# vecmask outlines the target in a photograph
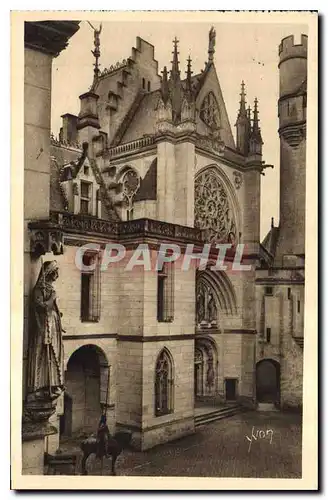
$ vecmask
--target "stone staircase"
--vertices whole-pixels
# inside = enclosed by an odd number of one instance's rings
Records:
[[[304,337],[297,337],[293,336],[294,339],[298,346],[303,350],[304,348]]]
[[[197,410],[195,417],[195,428],[212,422],[230,417],[247,410],[248,409],[238,404],[232,404],[232,405],[220,407],[221,408],[208,408],[208,411],[205,412],[205,410],[197,415]]]

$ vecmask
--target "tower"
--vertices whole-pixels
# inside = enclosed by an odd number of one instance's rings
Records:
[[[276,254],[276,260],[280,265],[291,264],[289,256],[303,257],[305,252],[305,173],[306,151],[306,106],[307,84],[307,35],[302,35],[301,44],[295,45],[293,35],[283,39],[279,47],[279,61],[280,89],[278,105],[280,148],[280,222],[279,237]]]

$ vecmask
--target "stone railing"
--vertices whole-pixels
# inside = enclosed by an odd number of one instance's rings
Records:
[[[108,152],[109,154],[110,159],[111,158],[125,154],[128,154],[136,151],[137,150],[145,148],[154,144],[154,137],[152,136],[148,136],[143,138],[123,144],[111,148],[110,147]]]
[[[109,221],[90,216],[84,215],[79,215],[70,213],[60,212],[56,212],[52,211],[50,214],[50,218],[51,222],[57,225],[64,231],[80,233],[92,233],[103,234],[109,236],[116,236],[118,233],[118,223],[114,221]]]
[[[138,219],[130,221],[109,221],[90,216],[73,214],[69,213],[52,211],[50,214],[50,222],[54,229],[59,229],[64,232],[85,233],[95,233],[106,236],[116,240],[129,236],[149,236],[170,238],[178,240],[194,242],[204,242],[203,232],[199,229],[150,219]]]
[[[51,145],[62,147],[64,147],[80,151],[83,149],[81,144],[77,142],[71,142],[58,139],[57,139],[52,133],[50,137]]]
[[[99,76],[99,78],[106,76],[111,73],[116,71],[127,66],[128,62],[128,61],[124,59],[122,62],[116,62],[116,64],[110,66],[109,68],[105,67],[101,72]]]

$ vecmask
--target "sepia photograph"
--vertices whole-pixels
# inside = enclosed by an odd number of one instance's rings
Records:
[[[12,12],[12,100],[12,236],[18,244],[12,245],[12,325],[11,329],[12,489],[296,489],[317,489],[317,231],[317,142],[318,14],[314,12],[77,12]]]

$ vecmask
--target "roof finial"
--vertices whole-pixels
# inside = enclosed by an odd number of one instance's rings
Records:
[[[271,228],[274,228],[274,217],[272,217],[271,220]]]
[[[100,23],[100,25],[99,29],[97,29],[88,21],[87,21],[89,25],[90,25],[94,32],[94,45],[95,49],[91,51],[94,57],[95,57],[94,70],[94,76],[93,83],[91,89],[92,90],[94,90],[96,83],[97,83],[100,71],[99,67],[100,47],[100,36],[102,29],[102,23]]]
[[[213,59],[215,51],[216,36],[216,32],[213,26],[212,26],[209,32],[209,36],[208,55],[208,63],[213,63]]]
[[[172,67],[170,78],[173,80],[174,80],[180,79],[180,74],[178,57],[179,51],[178,53],[177,47],[179,40],[175,37],[174,41],[173,39],[174,49],[172,53],[173,54]]]

